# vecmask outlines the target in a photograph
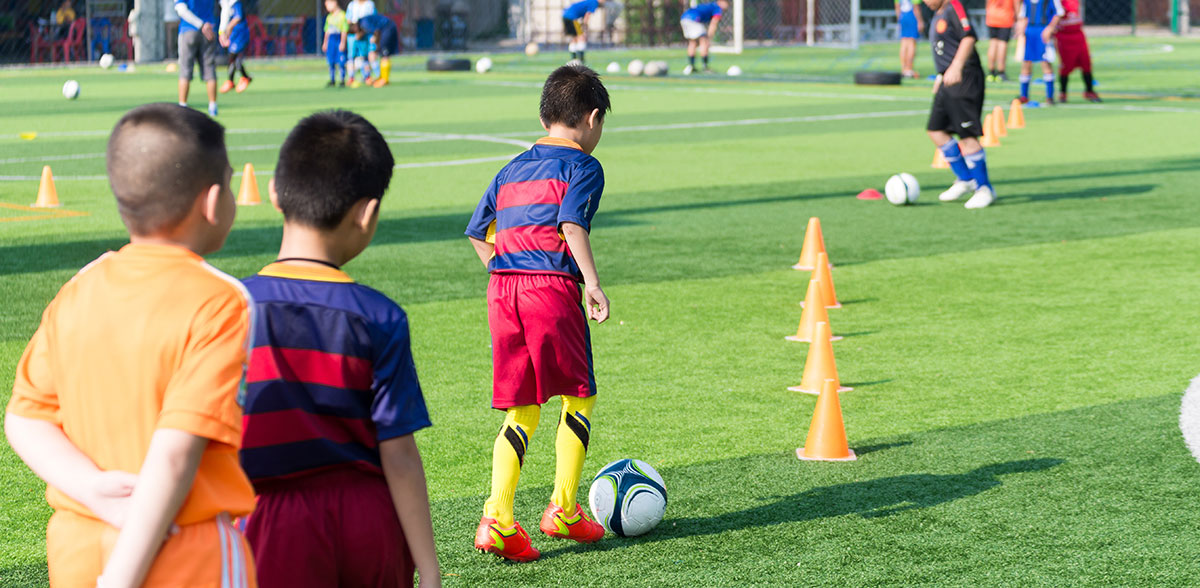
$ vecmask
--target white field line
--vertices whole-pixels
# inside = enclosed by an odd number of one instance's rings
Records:
[[[41,132],[37,132],[38,138],[47,137],[76,137],[99,136],[107,136],[111,133],[111,129],[104,130],[55,131]],[[283,129],[227,129],[224,131],[228,134],[251,134],[277,132],[282,133],[287,131]],[[20,138],[20,133],[15,134],[0,134],[0,139],[15,139]]]

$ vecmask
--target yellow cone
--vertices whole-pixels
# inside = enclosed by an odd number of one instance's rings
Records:
[[[238,201],[238,205],[256,205],[261,203],[261,199],[252,164],[247,162],[244,168],[242,181]]]
[[[59,207],[60,205],[50,166],[46,165],[43,170],[36,202],[33,205],[34,207],[45,208]]]

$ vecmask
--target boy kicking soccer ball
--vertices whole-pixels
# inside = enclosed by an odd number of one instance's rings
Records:
[[[494,367],[492,406],[507,413],[494,444],[492,486],[474,542],[476,548],[513,561],[534,561],[540,554],[523,528],[514,520],[513,502],[523,460],[539,421],[541,405],[557,394],[563,398],[556,439],[557,464],[554,491],[538,527],[548,536],[589,543],[602,539],[605,529],[591,519],[575,501],[591,430],[591,414],[596,392],[587,319],[603,323],[609,316],[609,302],[600,286],[589,240],[590,224],[602,196],[604,179],[601,165],[591,154],[601,137],[604,117],[611,108],[608,93],[595,72],[583,66],[561,66],[544,83],[539,116],[548,135],[504,167],[489,186],[471,218],[466,234],[491,276],[487,294]]]
[[[939,196],[940,201],[955,201],[970,191],[974,193],[964,206],[969,209],[982,208],[993,203],[995,196],[988,177],[984,151],[978,140],[983,133],[981,118],[984,96],[984,75],[978,55],[975,49],[976,33],[960,0],[925,0],[925,4],[935,13],[930,22],[930,39],[938,74],[934,86],[934,98],[927,126],[928,135],[941,151],[957,178],[954,184]],[[958,135],[961,141],[955,142],[952,135]]]
[[[1046,104],[1054,105],[1054,76],[1053,72],[1054,50],[1051,41],[1064,11],[1061,0],[1022,0],[1018,15],[1018,27],[1025,40],[1025,50],[1019,79],[1020,85],[1020,103],[1029,103],[1029,88],[1032,77],[1032,67],[1034,62],[1041,62],[1045,88]]]

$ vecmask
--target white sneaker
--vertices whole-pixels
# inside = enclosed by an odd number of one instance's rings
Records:
[[[939,200],[943,202],[947,202],[956,200],[968,193],[976,190],[976,184],[974,180],[965,181],[961,180],[956,180],[954,184],[948,189],[939,195]]]
[[[996,198],[994,192],[990,187],[984,186],[975,191],[974,195],[964,204],[965,208],[972,209],[984,208],[992,204]]]
[[[686,75],[685,76],[693,74],[695,70],[694,66],[693,66],[689,64],[682,70],[682,75]]]

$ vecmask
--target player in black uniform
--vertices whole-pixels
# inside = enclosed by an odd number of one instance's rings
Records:
[[[924,0],[925,4],[935,13],[929,25],[931,43],[938,75],[934,85],[934,98],[927,126],[929,136],[942,152],[957,178],[954,184],[939,196],[940,201],[954,201],[971,191],[975,192],[965,205],[969,209],[986,207],[996,199],[988,177],[984,152],[978,140],[983,133],[981,116],[984,99],[984,73],[975,49],[976,33],[960,0]],[[951,135],[957,135],[960,139],[957,143]]]

